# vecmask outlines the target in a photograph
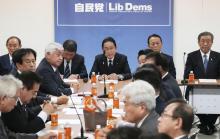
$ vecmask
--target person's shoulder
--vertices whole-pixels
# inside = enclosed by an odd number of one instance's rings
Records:
[[[75,57],[80,59],[84,58],[84,56],[80,54],[76,53],[74,57],[75,59]]]
[[[216,51],[211,51],[211,55],[212,54],[220,56],[220,53]]]
[[[1,59],[9,58],[9,54],[3,54],[5,55],[1,55],[0,58]]]
[[[117,53],[116,52],[115,57],[123,58],[127,58],[127,56],[125,54]]]
[[[174,59],[173,58],[172,56],[165,53],[161,53],[161,54],[170,59]]]

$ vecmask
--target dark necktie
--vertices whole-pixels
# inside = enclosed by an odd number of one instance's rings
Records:
[[[68,60],[65,68],[65,69],[63,78],[67,78],[71,75],[69,66],[69,62]]]
[[[203,54],[204,63],[203,61],[205,71],[206,71],[208,63],[208,59],[206,53],[204,56]]]
[[[109,67],[112,68],[113,66],[113,61],[111,60],[107,61],[109,62]]]

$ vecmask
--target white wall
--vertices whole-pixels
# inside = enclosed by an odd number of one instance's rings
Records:
[[[0,55],[7,53],[5,46],[6,39],[10,36],[15,35],[21,38],[23,47],[30,47],[38,52],[38,57],[37,62],[39,63],[40,59],[44,56],[44,48],[49,42],[54,41],[54,0],[0,0]],[[183,51],[188,53],[194,50],[198,49],[197,41],[197,37],[200,32],[204,31],[208,31],[212,32],[215,36],[213,47],[214,50],[220,51],[220,42],[220,30],[218,26],[220,24],[220,20],[219,16],[220,12],[220,0],[174,0],[174,60],[177,70],[177,78],[181,78],[183,73]]]

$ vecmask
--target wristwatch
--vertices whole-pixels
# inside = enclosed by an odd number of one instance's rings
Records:
[[[123,80],[124,78],[125,77],[121,74],[118,75],[118,80]]]

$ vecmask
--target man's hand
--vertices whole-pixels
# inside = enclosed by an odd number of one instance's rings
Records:
[[[99,76],[98,77],[99,82],[100,81],[104,80],[104,77],[106,81],[108,79],[108,75],[104,74]]]
[[[67,78],[70,79],[79,79],[80,78],[79,74],[72,74]]]
[[[111,80],[118,80],[118,77],[116,73],[111,73],[113,74],[108,75],[108,79]]]
[[[65,104],[68,102],[69,98],[68,96],[64,95],[57,97],[57,103],[58,105]]]
[[[55,112],[56,110],[56,105],[49,103],[47,103],[43,105],[43,109],[42,110],[48,114],[48,115]]]

